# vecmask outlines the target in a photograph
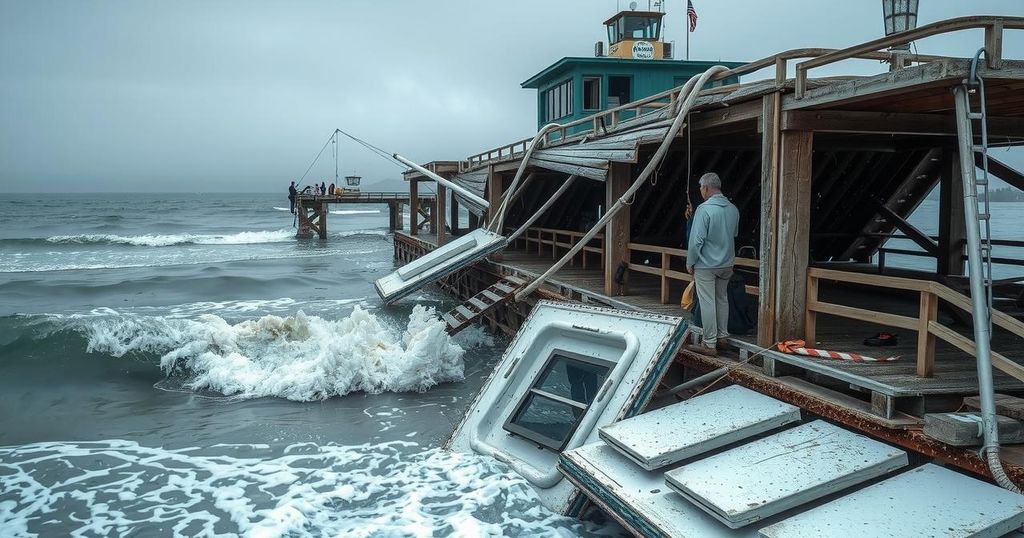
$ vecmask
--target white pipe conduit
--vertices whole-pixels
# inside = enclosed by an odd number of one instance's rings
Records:
[[[474,205],[485,210],[489,208],[489,203],[484,199],[480,197],[468,190],[436,174],[412,161],[397,154],[392,154],[393,158],[426,176],[429,178],[459,194],[465,199]]]
[[[488,229],[496,233],[500,234],[504,223],[505,214],[513,196],[518,194],[517,188],[534,150],[538,147],[546,134],[550,131],[562,127],[557,123],[549,123],[541,128],[537,133],[524,153],[522,160],[514,178],[508,189],[502,199],[502,203],[496,211],[492,220],[488,225]]]
[[[728,70],[725,66],[713,66],[703,73],[692,77],[684,86],[680,92],[680,98],[676,102],[681,104],[675,119],[657,150],[636,180],[595,225],[591,230],[558,261],[543,274],[517,292],[514,299],[521,301],[527,297],[570,260],[591,241],[596,234],[622,209],[660,164],[681,128],[701,89],[713,75]]]

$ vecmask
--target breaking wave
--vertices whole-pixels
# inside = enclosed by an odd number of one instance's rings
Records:
[[[407,326],[402,330],[386,326],[377,317],[357,306],[348,317],[335,321],[299,313],[285,317],[272,315],[233,324],[216,315],[204,314],[194,319],[118,314],[72,318],[72,324],[88,338],[87,351],[121,357],[134,354],[159,354],[160,367],[169,375],[183,375],[185,388],[192,390],[209,390],[245,398],[276,397],[299,401],[319,400],[355,392],[379,393],[384,392],[424,391],[437,384],[464,380],[463,349],[447,335],[445,323],[436,316],[433,309],[417,305],[410,314]]]
[[[329,210],[329,214],[340,215],[346,215],[369,214],[380,214],[382,210]]]
[[[527,481],[486,457],[419,449],[417,444],[398,441],[375,445],[340,446],[304,443],[276,449],[263,445],[217,445],[207,448],[162,449],[124,440],[70,443],[47,442],[0,449],[0,524],[5,536],[29,536],[37,534],[94,535],[158,534],[188,536],[239,535],[249,537],[280,536],[569,536],[588,534],[585,525],[544,509]],[[74,515],[56,522],[54,513]]]
[[[192,244],[213,245],[226,245],[249,244],[282,242],[294,239],[294,231],[283,229],[274,231],[250,231],[231,234],[151,234],[132,236],[125,236],[110,234],[94,234],[60,235],[47,238],[46,242],[58,244],[99,244],[122,245],[157,247]]]

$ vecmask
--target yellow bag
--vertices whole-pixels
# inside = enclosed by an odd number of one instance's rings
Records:
[[[680,306],[685,310],[690,310],[693,308],[695,300],[695,282],[691,281],[685,289],[682,295]]]

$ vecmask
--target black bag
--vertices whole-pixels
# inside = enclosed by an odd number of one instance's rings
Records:
[[[734,272],[727,285],[727,295],[729,307],[728,332],[732,335],[745,335],[755,328],[757,320],[755,311],[753,312],[754,306],[746,293],[744,280],[741,276]],[[694,306],[692,315],[694,324],[703,328],[699,297],[695,294]]]

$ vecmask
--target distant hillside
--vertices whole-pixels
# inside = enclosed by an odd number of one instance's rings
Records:
[[[991,202],[1024,202],[1024,192],[1010,187],[991,190],[989,194]]]

